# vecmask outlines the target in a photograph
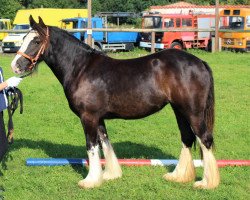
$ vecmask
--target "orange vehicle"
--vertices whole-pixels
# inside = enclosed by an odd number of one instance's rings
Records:
[[[142,28],[149,29],[169,29],[167,30],[176,29],[188,28],[203,29],[209,29],[215,26],[215,19],[214,15],[196,14],[152,14],[147,15],[143,16],[142,23]],[[210,32],[199,32],[195,31],[189,32],[174,32],[156,32],[155,41],[155,48],[159,49],[172,48],[184,49],[193,48],[210,48],[211,44],[211,36]],[[151,48],[151,33],[142,33],[142,37],[141,39],[140,46],[146,48]]]
[[[219,35],[222,40],[222,48],[227,49],[239,51],[250,51],[250,9],[246,8],[236,9],[231,8],[233,9],[225,9],[220,12],[220,31]]]

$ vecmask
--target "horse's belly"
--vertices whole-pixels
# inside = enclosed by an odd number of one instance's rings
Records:
[[[162,109],[167,103],[163,98],[150,99],[152,100],[150,101],[144,101],[140,98],[133,98],[133,100],[128,98],[117,101],[115,101],[112,105],[110,111],[112,113],[116,116],[122,118],[129,118],[133,119],[145,117],[154,113]]]

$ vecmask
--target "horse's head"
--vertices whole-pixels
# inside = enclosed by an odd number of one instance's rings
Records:
[[[28,32],[24,39],[23,43],[17,54],[13,60],[11,64],[12,69],[15,73],[19,74],[23,74],[25,72],[32,71],[36,65],[37,64],[42,60],[41,56],[42,56],[48,45],[49,41],[49,31],[48,27],[44,24],[43,20],[39,17],[39,23],[35,22],[32,16],[31,15],[29,19],[30,21],[30,25],[32,29],[32,30]]]

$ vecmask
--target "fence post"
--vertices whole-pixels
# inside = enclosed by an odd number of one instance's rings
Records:
[[[152,31],[151,34],[151,53],[155,53],[155,31]]]

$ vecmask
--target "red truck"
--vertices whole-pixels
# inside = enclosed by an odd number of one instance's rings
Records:
[[[171,29],[181,29],[185,28],[202,29],[209,29],[215,26],[215,15],[195,14],[148,14],[143,16],[142,23],[142,28],[147,29],[168,29],[170,32],[156,32],[155,37],[155,49],[176,48],[180,49],[197,48],[204,48],[208,49],[211,48],[211,32],[199,32],[195,31],[189,32],[171,32]],[[151,33],[142,33],[142,39],[141,37],[140,47],[151,48]]]

